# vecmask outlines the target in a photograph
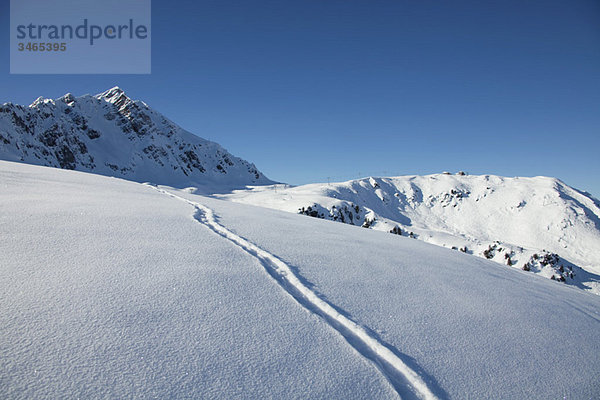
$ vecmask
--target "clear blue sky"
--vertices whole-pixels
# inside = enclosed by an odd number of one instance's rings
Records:
[[[253,162],[272,179],[296,184],[335,179],[348,179],[363,175],[418,174],[463,170],[476,174],[488,173],[510,176],[553,175],[600,198],[600,4],[599,0],[475,1],[357,1],[339,0],[267,1],[152,1],[152,75],[9,75],[8,0],[0,3],[3,49],[0,53],[0,101],[28,104],[39,95],[55,98],[69,91],[77,95],[100,92],[117,84],[132,98],[141,99],[196,135],[219,142],[231,152]]]

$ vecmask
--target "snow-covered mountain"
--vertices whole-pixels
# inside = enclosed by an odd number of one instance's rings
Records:
[[[141,182],[149,182],[177,187],[196,187],[199,192],[224,193],[223,198],[370,228],[413,238],[489,259],[513,267],[529,271],[600,294],[600,201],[553,178],[505,178],[491,175],[477,176],[444,174],[387,178],[368,178],[339,183],[315,184],[293,187],[273,183],[252,164],[230,154],[218,144],[200,138],[184,130],[142,102],[131,100],[118,86],[97,95],[76,97],[68,94],[55,100],[39,98],[28,107],[8,103],[0,106],[0,159],[96,173]]]
[[[147,399],[559,399],[600,399],[600,297],[531,274],[410,238],[254,206],[82,172],[0,161],[0,399]]]
[[[97,173],[141,182],[146,181],[177,186],[242,187],[249,184],[261,184],[272,183],[253,164],[232,155],[216,143],[205,140],[184,130],[142,102],[131,100],[118,86],[94,96],[88,95],[77,97],[67,94],[55,100],[38,98],[29,107],[7,103],[0,106],[0,159]]]
[[[425,176],[406,176],[387,178],[368,178],[339,183],[305,185],[296,187],[281,185],[262,186],[221,196],[229,200],[268,207],[393,233],[417,239],[496,261],[516,268],[539,273],[549,278],[575,285],[600,295],[600,202],[588,194],[577,190],[556,179],[544,177],[524,178],[508,178],[490,175],[472,176],[462,173],[454,174],[444,173]]]

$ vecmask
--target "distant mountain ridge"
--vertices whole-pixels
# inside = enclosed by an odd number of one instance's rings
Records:
[[[189,133],[141,101],[133,101],[117,86],[95,96],[87,95],[77,97],[67,94],[55,100],[39,97],[29,107],[7,103],[0,106],[0,159],[96,173],[142,182],[146,181],[174,186],[213,186],[240,187],[273,183],[258,170],[255,165],[232,155],[219,145]]]
[[[576,190],[558,179],[546,177],[523,178],[509,178],[491,175],[473,176],[462,173],[454,174],[443,173],[423,176],[372,177],[336,183],[318,183],[294,187],[280,185],[257,187],[250,191],[237,191],[222,197],[234,201],[262,206],[387,232],[424,241],[492,260],[508,266],[538,273],[548,278],[575,285],[600,295],[600,202],[587,193]]]

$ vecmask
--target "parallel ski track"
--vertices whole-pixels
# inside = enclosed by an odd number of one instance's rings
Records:
[[[374,362],[401,398],[437,399],[420,376],[403,361],[389,348],[367,332],[365,328],[345,316],[307,287],[288,265],[277,257],[229,230],[217,222],[213,211],[207,207],[152,185],[157,191],[187,203],[196,209],[195,219],[217,234],[227,239],[243,250],[259,260],[269,275],[290,295],[302,306],[309,311],[321,316],[331,327],[344,337],[349,344],[362,356]]]

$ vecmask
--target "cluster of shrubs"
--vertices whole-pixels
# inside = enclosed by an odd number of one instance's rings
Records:
[[[348,223],[354,225],[354,221],[360,220],[360,213],[361,211],[359,205],[351,204],[349,208],[346,204],[342,207],[336,207],[334,204],[329,214],[330,219],[334,221],[339,221],[343,223]]]
[[[329,210],[329,215],[326,215],[325,212],[318,210],[322,207],[315,204],[305,207],[298,208],[298,214],[304,215],[316,218],[324,219],[328,219],[333,221],[351,224],[359,223],[361,218],[360,215],[363,211],[358,205],[352,203],[349,205],[345,205],[336,207],[335,205]],[[405,235],[411,238],[417,238],[417,235],[413,232],[404,232],[400,227],[396,225],[388,232],[397,235]],[[363,223],[360,225],[364,228],[371,228],[376,219],[365,217]],[[460,250],[466,252],[467,252],[466,246]]]
[[[472,192],[468,191],[463,191],[455,189],[451,189],[450,194],[454,196],[455,198],[460,199],[464,197],[468,197],[468,195]]]
[[[443,207],[445,207],[452,204],[455,208],[458,204],[458,202],[465,198],[469,197],[471,192],[467,190],[455,189],[451,189],[449,192],[443,193],[437,196],[430,195],[428,199],[432,206],[435,202],[439,202]]]
[[[529,260],[520,268],[525,271],[530,271],[535,268],[548,267],[548,266],[553,268],[555,272],[550,279],[562,282],[566,282],[567,278],[573,279],[575,275],[571,266],[565,267],[561,262],[560,255],[543,250],[543,254],[533,254]],[[483,252],[483,256],[488,259],[494,258],[497,252],[501,252],[505,250],[497,245],[500,243],[496,241],[485,250]],[[506,265],[511,266],[515,265],[516,263],[513,259],[514,253],[513,251],[507,252],[503,255],[506,261]]]
[[[351,203],[346,205],[338,206],[333,205],[330,210],[316,204],[310,206],[298,208],[298,214],[345,223],[353,225],[358,225],[362,219],[361,214],[363,214],[364,210],[354,203]],[[418,235],[411,231],[403,231],[400,227],[396,225],[388,232],[400,236],[407,236],[416,240]],[[373,225],[376,219],[365,217],[361,225],[364,228],[372,228]],[[465,253],[468,251],[466,247],[459,249]]]
[[[570,266],[565,267],[565,266],[561,264],[561,259],[559,255],[555,253],[552,253],[544,251],[542,255],[537,254],[533,254],[531,258],[525,264],[522,269],[526,271],[530,271],[532,267],[538,264],[545,267],[549,266],[553,268],[555,272],[550,279],[562,282],[566,282],[566,278],[573,279],[575,276],[575,274],[572,267]]]
[[[353,225],[361,219],[360,215],[362,211],[358,205],[352,204],[350,206],[344,205],[340,207],[332,206],[331,210],[324,209],[323,207],[314,204],[307,207],[302,207],[298,209],[298,213],[304,215],[324,219],[326,218],[333,221],[351,224]],[[367,219],[365,219],[365,223],[367,223]]]
[[[497,241],[487,247],[489,248],[485,250],[484,249],[483,254],[486,259],[490,259],[494,258],[496,251],[501,252],[503,249],[500,247],[498,247],[499,241],[498,243]]]
[[[496,241],[493,244],[489,245],[487,249],[483,251],[483,255],[486,259],[490,259],[494,258],[497,252],[500,253],[506,249],[498,246],[500,242]],[[516,263],[512,258],[515,252],[506,250],[508,251],[504,254],[504,258],[507,266],[512,266],[516,264]]]
[[[323,214],[318,212],[318,211],[315,204],[314,206],[302,207],[299,211],[298,213],[301,214],[317,218],[321,218],[324,219],[324,215]]]
[[[406,234],[407,236],[411,238],[416,239],[416,235],[415,233],[411,231],[406,233],[402,231],[402,229],[398,226],[397,225],[393,227],[389,232],[390,233],[402,236]]]
[[[363,228],[370,228],[373,223],[375,220],[375,218],[371,219],[367,218],[366,217],[362,225]]]
[[[452,250],[458,250],[464,253],[468,253],[469,251],[468,247],[466,245],[460,248],[455,247],[457,246],[452,246]]]
[[[402,235],[402,231],[400,227],[396,226],[394,226],[389,232],[393,234],[400,235]]]

